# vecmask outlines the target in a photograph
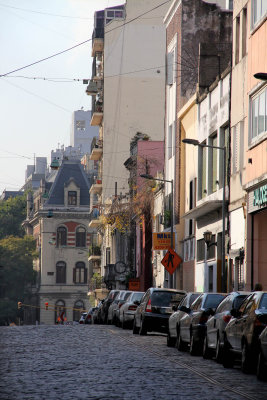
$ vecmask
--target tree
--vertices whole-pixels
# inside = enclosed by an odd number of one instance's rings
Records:
[[[1,239],[7,236],[15,236],[24,237],[24,230],[21,225],[23,221],[26,217],[26,194],[22,196],[18,196],[14,198],[10,198],[7,200],[0,200],[0,239]]]
[[[34,238],[30,236],[25,236],[22,238],[10,236],[0,240],[0,311],[0,324],[4,324],[15,320],[18,314],[17,303],[19,301],[23,302],[31,297],[31,287],[35,280],[35,272],[33,269],[33,260],[37,257],[36,248],[36,244]]]

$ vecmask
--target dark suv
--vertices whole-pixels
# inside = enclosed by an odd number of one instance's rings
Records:
[[[186,292],[181,290],[158,288],[149,288],[144,295],[141,300],[136,310],[133,325],[133,333],[136,334],[145,335],[149,331],[163,332],[167,332],[168,328],[168,322],[169,318],[173,311],[172,306],[178,305],[186,294]]]

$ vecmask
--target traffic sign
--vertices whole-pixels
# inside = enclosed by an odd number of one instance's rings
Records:
[[[167,253],[165,255],[161,262],[162,264],[168,272],[172,275],[175,271],[182,261],[181,257],[171,248],[169,248]]]

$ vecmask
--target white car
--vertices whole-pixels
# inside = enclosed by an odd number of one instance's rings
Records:
[[[126,329],[127,327],[132,328],[132,327],[135,311],[140,301],[144,294],[144,292],[132,292],[130,296],[124,304],[120,307],[119,312],[119,318],[120,324],[123,329]],[[134,302],[138,302],[138,304],[136,303]]]
[[[201,293],[193,292],[188,292],[182,300],[178,307],[177,311],[172,314],[169,319],[169,326],[167,336],[167,346],[170,347],[174,346],[176,342],[177,338],[177,332],[179,329],[179,321],[185,314],[186,313],[180,310],[179,309],[180,306],[184,306],[188,308],[190,308],[192,303],[194,302]]]

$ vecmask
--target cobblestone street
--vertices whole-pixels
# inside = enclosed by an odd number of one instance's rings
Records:
[[[40,326],[0,327],[1,367],[0,400],[13,400],[86,399],[102,400],[115,399],[146,399],[217,400],[266,399],[267,384],[258,382],[255,375],[244,375],[238,367],[228,370],[210,360],[205,360],[201,357],[193,357],[186,353],[179,352],[174,348],[166,347],[166,336],[152,334],[145,336],[133,335],[131,331],[126,331],[114,327],[95,325],[68,325],[64,326]]]

